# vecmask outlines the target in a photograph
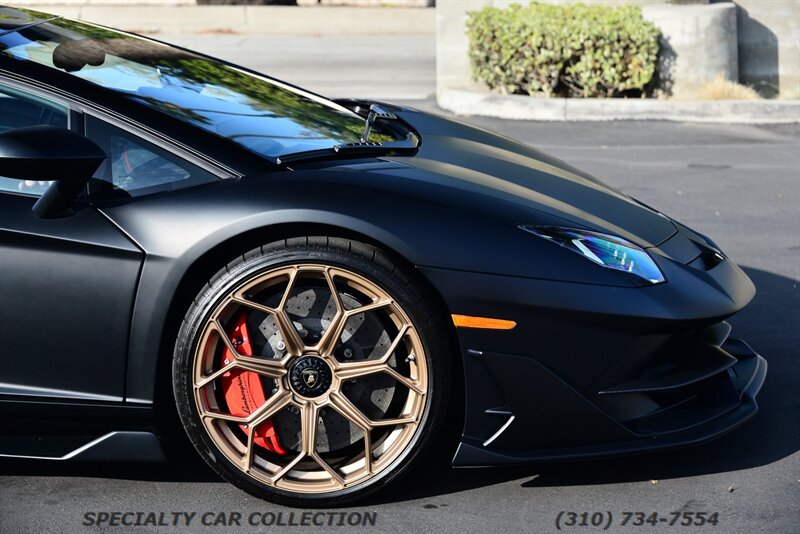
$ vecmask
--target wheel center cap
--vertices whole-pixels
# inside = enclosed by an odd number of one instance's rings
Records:
[[[330,387],[332,380],[332,373],[330,368],[324,360],[316,356],[303,356],[296,361],[291,368],[289,375],[289,380],[293,390],[302,396],[311,398],[320,396],[326,392]]]

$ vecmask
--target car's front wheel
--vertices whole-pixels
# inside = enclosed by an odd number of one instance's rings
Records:
[[[173,386],[179,414],[189,437],[203,458],[224,478],[256,496],[291,505],[323,506],[351,501],[379,489],[417,462],[431,445],[445,411],[449,388],[450,358],[445,329],[435,303],[421,291],[413,273],[393,264],[388,254],[370,245],[338,238],[310,237],[277,242],[254,250],[232,262],[211,279],[190,307],[178,336],[173,360]]]

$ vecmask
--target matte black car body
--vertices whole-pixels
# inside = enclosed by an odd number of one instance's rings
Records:
[[[70,104],[73,130],[82,133],[85,113],[116,124],[210,171],[219,179],[206,185],[130,199],[98,201],[79,198],[70,217],[52,220],[38,219],[32,212],[35,197],[0,193],[0,339],[4,361],[0,375],[1,455],[55,458],[157,458],[160,416],[170,410],[168,367],[177,327],[198,286],[230,258],[262,243],[306,234],[351,237],[382,247],[423,275],[429,290],[450,313],[508,319],[518,324],[513,330],[454,329],[463,376],[464,427],[454,464],[463,466],[615,454],[696,443],[730,430],[753,416],[767,364],[743,342],[730,337],[725,319],[746,306],[756,291],[747,276],[708,239],[568,165],[519,142],[446,118],[385,104],[421,140],[415,151],[373,156],[366,154],[274,163],[222,138],[103,88],[35,63],[0,57],[0,83],[53,96]],[[519,225],[570,227],[619,236],[648,251],[667,280],[645,288],[619,272],[603,269],[576,254],[520,230]],[[360,113],[370,102],[340,101]]]

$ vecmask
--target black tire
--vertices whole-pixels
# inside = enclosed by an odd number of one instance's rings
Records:
[[[174,352],[172,374],[174,395],[181,421],[189,438],[200,455],[221,477],[252,495],[280,504],[303,507],[327,507],[352,503],[380,490],[419,463],[430,452],[446,416],[451,387],[452,349],[444,320],[446,316],[434,299],[424,293],[417,273],[394,262],[391,256],[378,248],[352,240],[330,237],[301,237],[276,242],[254,249],[232,261],[215,275],[202,289],[187,312],[178,334]],[[261,274],[285,266],[309,263],[326,265],[356,273],[382,289],[400,306],[412,323],[424,348],[427,367],[427,390],[424,397],[424,409],[413,436],[400,454],[377,473],[351,486],[324,493],[303,493],[281,489],[251,476],[225,456],[202,424],[194,394],[193,370],[201,332],[211,313],[233,289]]]

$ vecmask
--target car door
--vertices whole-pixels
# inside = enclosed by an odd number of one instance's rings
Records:
[[[79,199],[72,215],[58,219],[39,219],[31,209],[48,184],[34,181],[26,182],[2,177],[0,169],[0,399],[35,397],[111,401],[124,401],[126,362],[132,311],[143,254],[120,230],[98,211]],[[81,129],[82,124],[71,124],[70,117],[78,117],[64,101],[20,85],[0,80],[0,130],[43,124]]]

